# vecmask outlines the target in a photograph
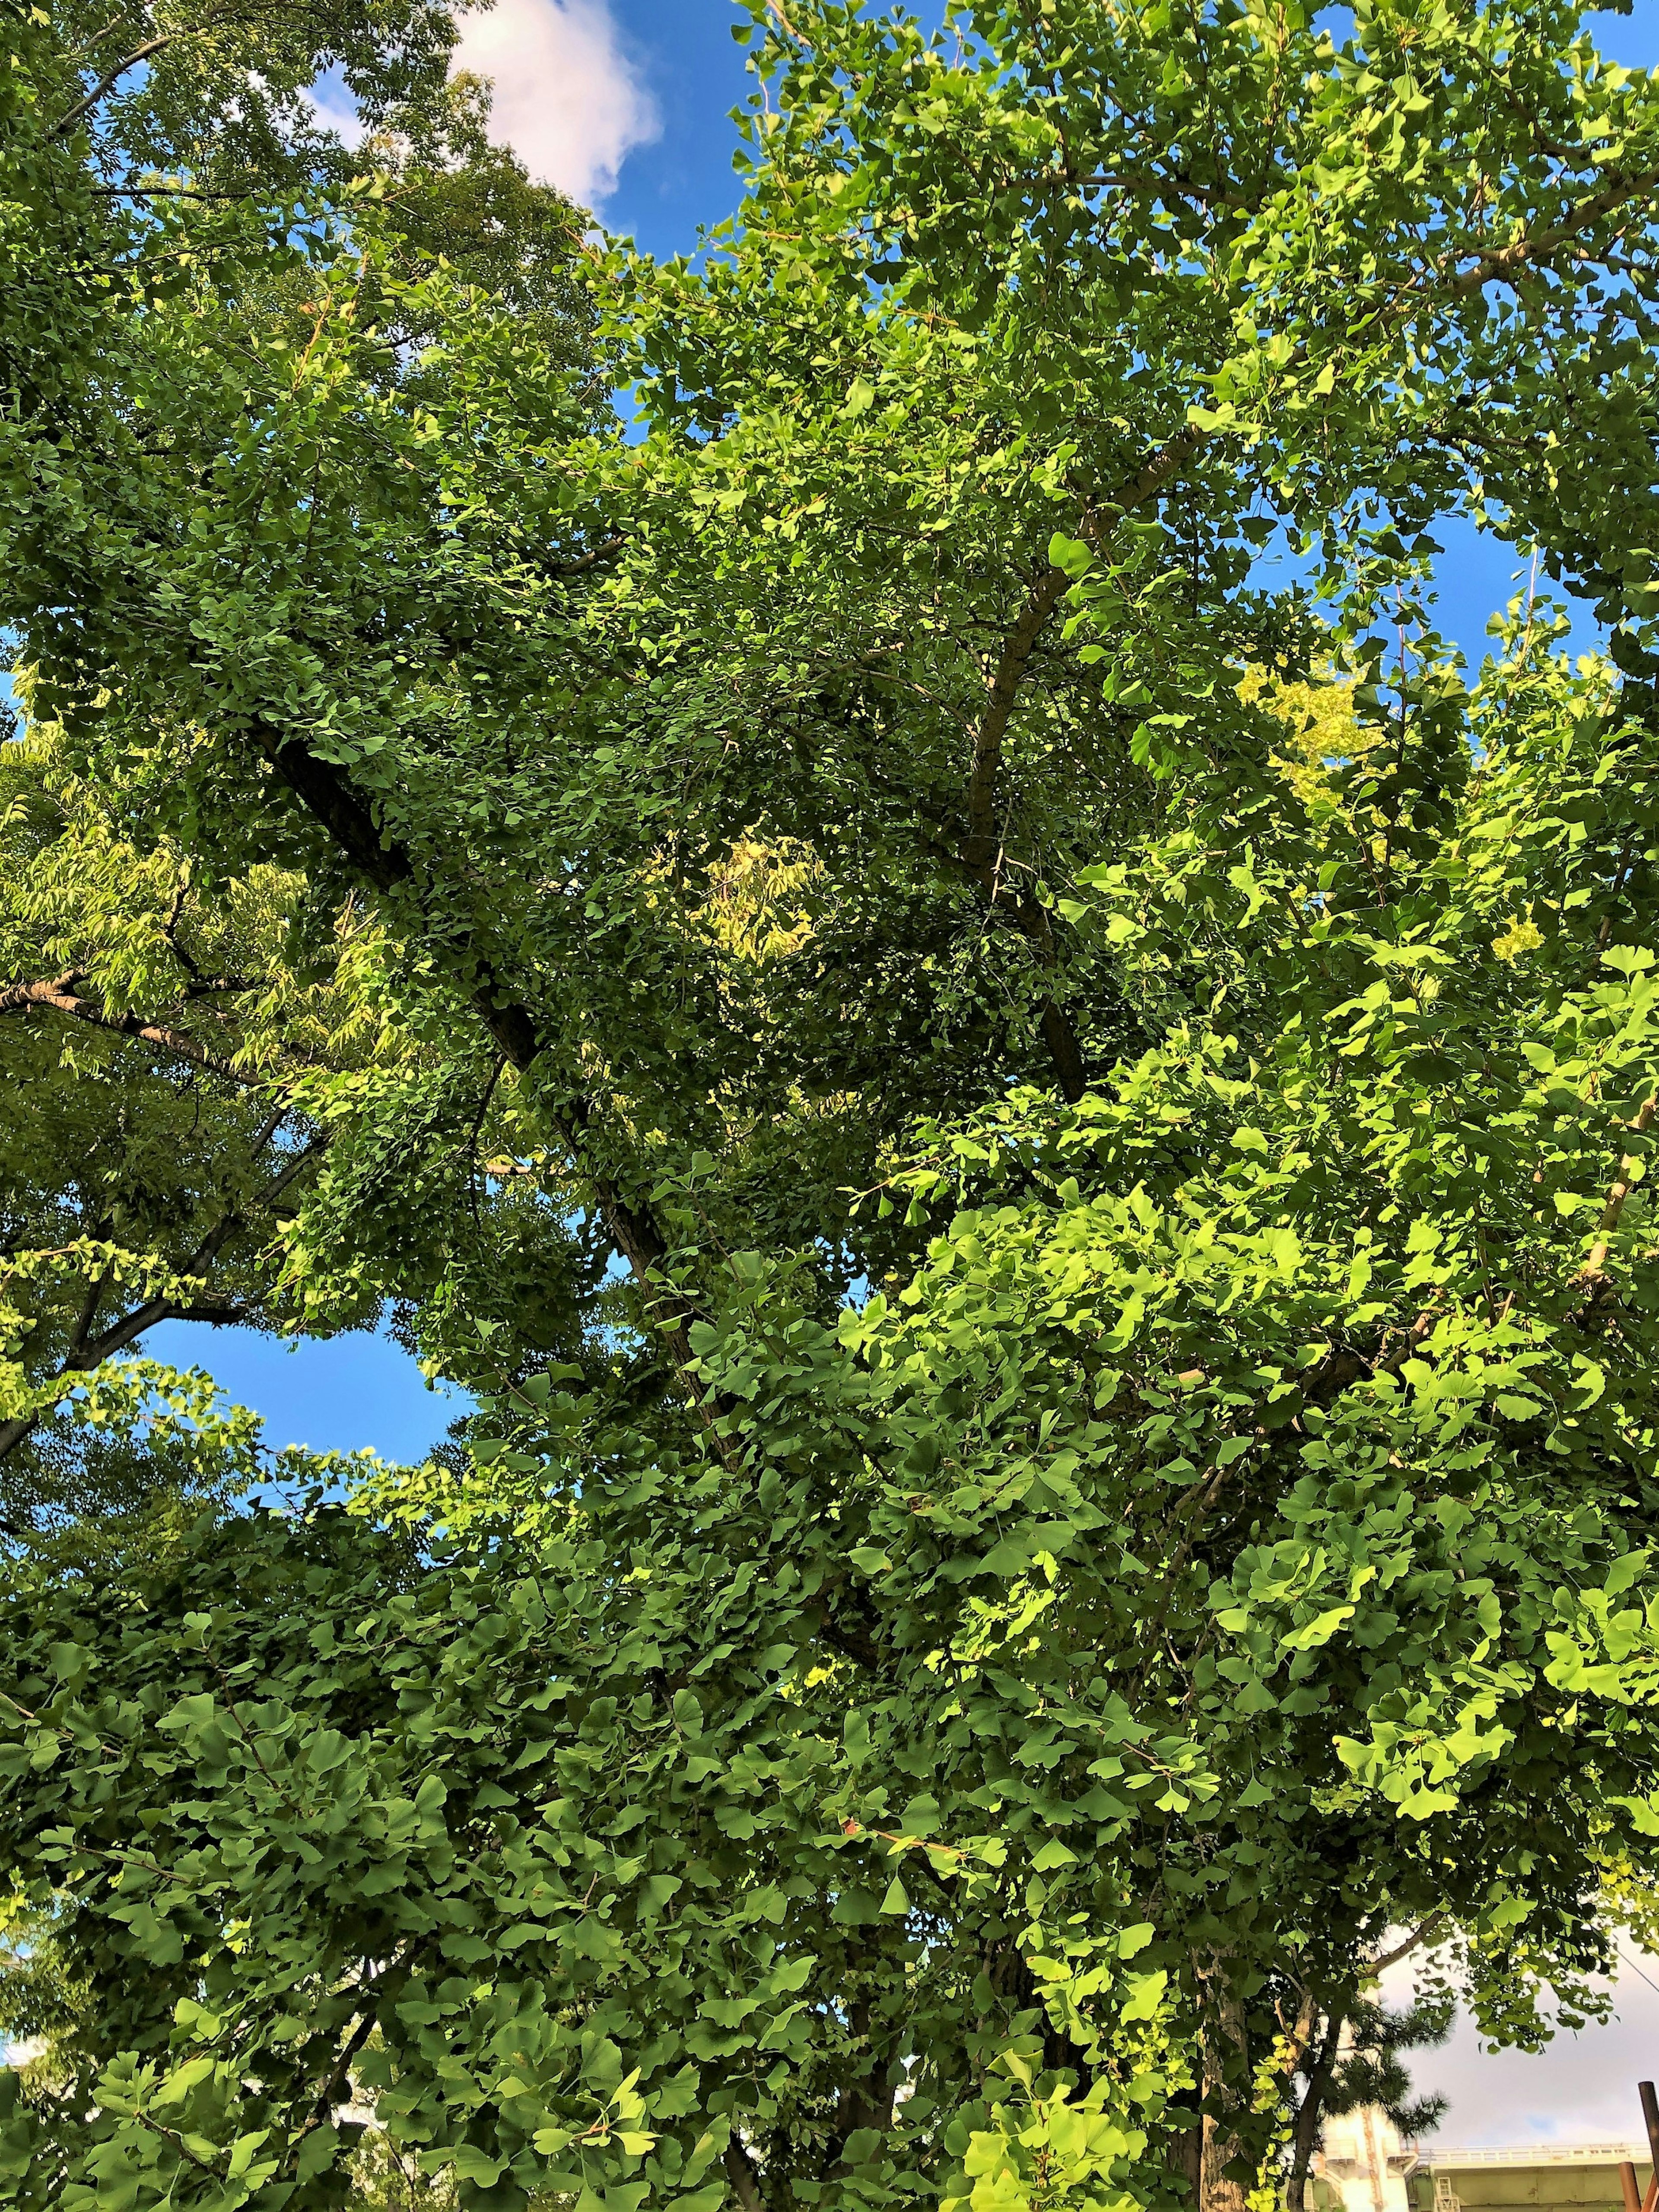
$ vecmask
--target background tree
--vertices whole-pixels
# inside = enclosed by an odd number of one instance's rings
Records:
[[[1403,2008],[1392,2009],[1369,1990],[1355,1994],[1346,2008],[1308,2008],[1300,2067],[1302,2076],[1285,2181],[1285,2200],[1291,2212],[1303,2212],[1313,2154],[1323,2147],[1324,2121],[1365,2107],[1381,2109],[1405,2142],[1436,2131],[1449,2106],[1444,2096],[1417,2093],[1409,2054],[1444,2045],[1455,2018],[1455,1996],[1445,1979],[1436,1975]]]

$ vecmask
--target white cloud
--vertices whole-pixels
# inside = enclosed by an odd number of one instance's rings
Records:
[[[307,96],[318,124],[336,132],[349,149],[360,146],[367,132],[339,70],[335,68],[314,82]]]
[[[1659,2032],[1659,1962],[1639,1954],[1616,1978],[1616,2015],[1604,2027],[1560,2032],[1541,2054],[1486,2049],[1467,2013],[1461,2015],[1447,2046],[1406,2054],[1415,2089],[1446,2094],[1450,2106],[1437,2136],[1441,2143],[1465,2146],[1520,2146],[1537,2142],[1642,2142],[1643,2122],[1636,2087],[1638,2078],[1654,2074],[1653,2055]],[[1392,2006],[1409,1999],[1413,1970],[1404,1964],[1385,1977],[1382,1993]]]
[[[492,135],[511,145],[537,179],[552,183],[589,206],[614,191],[620,164],[631,149],[656,137],[659,125],[654,105],[623,49],[605,0],[498,0],[488,11],[464,17],[454,65],[494,80]]]

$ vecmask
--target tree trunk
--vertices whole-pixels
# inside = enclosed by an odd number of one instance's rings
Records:
[[[1249,2042],[1244,2003],[1234,1978],[1233,1963],[1226,1954],[1212,1954],[1206,1961],[1203,1977],[1203,2112],[1197,2194],[1199,2212],[1247,2212],[1248,2184],[1226,2171],[1244,2152],[1238,2121],[1247,2108],[1250,2075]]]
[[[1196,2207],[1200,2200],[1202,2182],[1202,2128],[1201,2124],[1182,2130],[1171,2140],[1167,2162],[1171,2173],[1186,2185],[1192,2203]]]
[[[1305,2212],[1306,2185],[1313,2154],[1317,2144],[1324,2101],[1340,2044],[1346,2015],[1340,2011],[1334,2011],[1328,2018],[1323,2036],[1306,2070],[1306,2087],[1297,2110],[1292,2139],[1292,2157],[1286,2188],[1286,2212]]]

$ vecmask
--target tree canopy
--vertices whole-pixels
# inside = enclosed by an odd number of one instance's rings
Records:
[[[50,2038],[50,2064],[0,2084],[0,2202],[95,2212],[301,2212],[350,2203],[371,2140],[465,2206],[1016,2212],[1240,2211],[1366,2081],[1406,2094],[1373,1977],[1401,1942],[1448,1945],[1487,2032],[1535,2046],[1545,1989],[1582,2012],[1651,1877],[1659,1830],[1654,1385],[1659,1255],[1645,1180],[1658,1102],[1657,93],[1603,59],[1559,0],[1386,0],[1326,20],[1289,0],[896,9],[799,0],[755,11],[743,205],[696,258],[659,264],[595,235],[488,143],[483,92],[447,87],[441,11],[325,9],[100,32],[19,8],[0,105],[8,291],[0,548],[24,733],[5,753],[3,949],[6,1514],[0,1831],[24,1942],[6,2002]],[[255,1441],[200,1383],[133,1356],[163,1314],[326,1333],[383,1313],[481,1408],[425,1467],[337,1469],[305,1505],[250,1510]],[[1477,671],[1435,635],[1431,580],[1442,519],[1474,520],[1535,562]],[[355,156],[316,132],[302,88],[338,64],[377,127]],[[1593,602],[1609,652],[1574,657],[1551,580]]]

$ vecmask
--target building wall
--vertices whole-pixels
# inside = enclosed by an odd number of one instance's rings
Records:
[[[1413,2212],[1433,2212],[1436,2178],[1444,2177],[1466,2212],[1507,2212],[1507,2208],[1538,2207],[1560,2208],[1562,2212],[1622,2212],[1623,2198],[1617,2164],[1554,2162],[1551,2163],[1421,2168],[1407,2178]],[[1652,2169],[1644,2162],[1637,2166],[1638,2183],[1645,2192]]]

